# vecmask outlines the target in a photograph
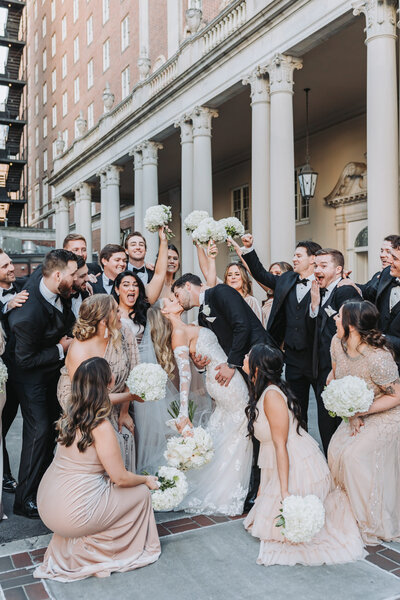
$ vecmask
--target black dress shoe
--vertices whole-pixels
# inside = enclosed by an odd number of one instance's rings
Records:
[[[4,473],[2,487],[3,491],[10,493],[15,493],[16,488],[17,486],[17,482],[13,477],[11,473]]]
[[[14,504],[13,510],[14,514],[26,517],[32,519],[40,519],[40,518],[35,500],[27,500],[22,506]]]

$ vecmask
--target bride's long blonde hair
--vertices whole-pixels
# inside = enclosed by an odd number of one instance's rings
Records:
[[[174,353],[173,355],[171,337],[172,339],[172,325],[170,321],[162,312],[163,300],[159,300],[147,310],[147,323],[150,328],[150,333],[158,363],[161,365],[171,379],[175,369]]]

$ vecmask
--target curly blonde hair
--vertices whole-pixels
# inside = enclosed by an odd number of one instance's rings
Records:
[[[169,320],[162,312],[162,301],[157,301],[154,305],[149,308],[147,312],[147,322],[150,329],[150,333],[154,348],[157,360],[159,363],[167,373],[170,378],[172,378],[175,368],[175,361],[171,343],[172,333],[172,326]]]
[[[99,322],[105,320],[111,339],[114,343],[119,339],[120,333],[117,327],[117,313],[118,307],[116,302],[112,296],[107,294],[97,294],[87,298],[82,302],[77,320],[73,329],[73,334],[76,339],[80,341],[85,341],[90,339],[96,335]]]

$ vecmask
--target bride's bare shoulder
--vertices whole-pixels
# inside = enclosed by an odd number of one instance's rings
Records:
[[[174,349],[179,346],[185,345],[189,345],[190,338],[186,327],[183,325],[174,327],[172,334],[171,340],[172,348]]]

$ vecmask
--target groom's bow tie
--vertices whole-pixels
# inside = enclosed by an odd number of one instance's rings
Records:
[[[306,278],[300,279],[302,278],[298,277],[297,282],[297,284],[301,284],[307,286],[309,282],[310,281]]]

